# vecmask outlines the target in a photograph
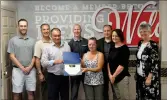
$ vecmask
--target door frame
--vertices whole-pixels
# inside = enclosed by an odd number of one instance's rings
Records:
[[[19,1],[1,1],[0,5],[1,3],[1,10],[4,9],[5,10],[12,11],[16,13],[16,17],[14,18],[16,18],[16,22],[15,22],[17,25],[18,14],[17,5],[15,4]],[[3,86],[2,88],[2,80],[3,82],[2,75],[3,74],[2,67],[3,67],[2,64],[3,60],[2,62],[2,41],[3,43],[2,38],[2,26],[1,25],[3,24],[0,24],[0,32],[1,30],[0,35],[0,96],[1,98],[0,99],[5,96],[2,95]],[[3,16],[1,14],[0,12],[0,16]],[[17,28],[16,31],[17,33]],[[1,23],[1,19],[0,21]]]

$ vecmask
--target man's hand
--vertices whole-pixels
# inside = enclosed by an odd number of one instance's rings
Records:
[[[45,77],[44,77],[43,73],[39,73],[38,75],[40,82],[41,82],[45,81]]]
[[[32,68],[33,67],[28,66],[30,67],[25,67],[26,73],[27,74],[29,74]]]
[[[62,64],[64,61],[60,59],[59,60],[55,60],[54,63],[55,64]]]
[[[23,72],[24,74],[28,74],[28,72],[24,66],[20,68]]]

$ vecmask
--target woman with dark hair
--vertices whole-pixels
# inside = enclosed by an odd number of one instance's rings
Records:
[[[136,78],[136,100],[160,100],[159,89],[160,87],[159,82],[160,84],[159,75],[159,69],[160,65],[158,51],[158,47],[156,43],[150,38],[151,32],[151,25],[150,25],[147,23],[142,23],[139,28],[140,33],[141,37],[141,42],[140,40],[138,44],[137,55],[137,63]]]
[[[104,62],[104,57],[102,53],[98,51],[97,50],[97,42],[96,38],[93,37],[88,40],[88,45],[89,51],[83,55],[82,62],[81,62],[83,69],[82,67],[82,72],[85,72],[84,82],[84,86],[85,90],[86,100],[103,100],[103,86],[104,82],[102,69]]]
[[[129,100],[129,94],[124,95],[126,94],[124,93],[128,93],[128,77],[125,76],[130,76],[129,72],[128,71],[128,65],[130,53],[129,49],[125,43],[124,45],[124,37],[123,33],[121,29],[116,29],[112,31],[112,41],[114,42],[114,46],[110,49],[110,51],[108,59],[108,75],[110,80],[113,93],[113,100]],[[121,82],[124,82],[123,86],[120,85]],[[121,87],[121,92],[120,90]]]

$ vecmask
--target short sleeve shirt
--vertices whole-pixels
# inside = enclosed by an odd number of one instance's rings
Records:
[[[48,41],[46,41],[42,39],[38,41],[37,41],[35,45],[34,54],[35,57],[41,58],[42,51],[44,47],[46,47],[53,43],[52,40]]]
[[[128,47],[126,46],[128,45],[124,45],[122,46],[117,48],[116,49],[114,45],[110,50],[110,51],[109,55],[108,60],[110,67],[110,71],[113,75],[120,64],[122,66],[124,67],[124,70],[117,76],[115,81],[116,83],[122,80],[123,77],[124,79],[124,76],[128,76],[130,75],[128,71],[128,67],[130,52]]]
[[[22,38],[22,37],[18,35],[19,36],[16,36],[10,39],[9,42],[7,51],[8,53],[12,53],[15,54],[16,59],[25,67],[29,66],[29,64],[30,64],[33,57],[34,51],[35,39],[31,38],[32,37],[27,36],[24,38]],[[14,66],[14,63],[13,64]]]

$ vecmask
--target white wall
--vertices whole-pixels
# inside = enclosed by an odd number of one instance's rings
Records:
[[[13,9],[16,10],[17,8],[17,1],[1,1],[1,8],[7,8],[11,10]]]
[[[166,54],[167,50],[167,46],[166,42],[167,44],[167,38],[166,40],[167,36],[167,10],[166,12],[167,8],[167,1],[163,0],[160,0],[159,3],[160,20],[160,41],[161,57],[161,68],[167,68],[167,52]],[[167,90],[167,77],[161,77],[161,98],[162,100],[166,100],[167,98],[166,92]]]
[[[167,44],[167,38],[166,40],[167,36],[167,10],[166,12],[167,6],[167,1],[160,0],[159,2],[160,6],[159,5],[160,13],[160,24],[161,28],[160,26],[161,36],[161,52],[162,56],[161,54],[162,61],[167,61],[167,54],[166,56],[167,47],[166,42]]]
[[[13,11],[17,11],[17,1],[2,1],[0,2],[1,4],[1,9],[5,9]],[[2,75],[1,72],[2,72],[1,70],[2,64],[2,60],[1,62],[2,58],[1,56],[2,54],[1,50],[2,52],[1,47],[3,41],[1,41],[2,40],[1,37],[1,31],[0,34],[0,98],[1,100],[2,94],[1,95],[2,90],[1,92],[2,88],[2,84],[1,81],[2,83],[1,76]],[[0,29],[0,31],[3,30],[1,29]],[[1,25],[1,24],[0,23],[0,25]]]
[[[46,6],[46,4],[56,4],[54,5],[60,4],[60,5],[68,2],[52,1],[48,2],[44,1],[36,2],[37,1],[30,2],[32,1],[1,1],[1,8],[18,9],[18,18],[27,18],[30,23],[29,24],[29,28],[30,36],[31,36],[37,39],[38,34],[39,34],[37,30],[38,30],[37,25],[39,25],[35,23],[35,16],[39,15],[36,13],[35,12],[35,5],[42,5]],[[167,48],[166,42],[167,43],[167,11],[166,13],[167,5],[167,1],[160,0],[159,2],[160,22],[160,34],[161,52],[161,57],[162,61],[163,61],[167,62],[167,58],[166,54]],[[164,81],[162,83],[162,99],[167,99],[166,93],[165,95],[167,89],[167,85],[166,78],[163,78]],[[102,37],[102,34],[99,34],[95,33],[94,35],[98,37],[98,38]],[[124,1],[120,2],[119,1],[114,3],[124,3],[131,4],[129,3],[133,1],[131,1],[127,3],[127,1],[123,2]],[[74,4],[82,4],[83,2],[84,1],[76,2],[75,0]],[[132,77],[134,76],[132,74],[131,79],[131,83],[134,83],[133,86],[135,83],[134,81]],[[135,94],[133,88],[131,88],[131,92],[133,96]],[[62,29],[69,32],[69,34],[71,34],[71,30],[69,29]],[[147,2],[145,1],[138,1],[139,3],[143,2]],[[39,24],[43,23],[44,21],[43,19]],[[55,26],[56,26],[62,23],[57,23],[59,24],[55,24]],[[105,3],[103,1],[99,3]],[[111,1],[107,1],[105,2],[109,2]],[[165,67],[164,64],[163,67]],[[91,3],[90,1],[89,3]],[[89,22],[88,24],[90,24]],[[135,98],[134,96],[133,98]],[[42,17],[42,14],[41,15]]]
[[[124,33],[126,34],[126,41],[130,41],[132,40],[133,41],[127,44],[133,43],[137,43],[139,39],[137,32],[138,27],[141,22],[146,21],[153,20],[153,18],[149,16],[152,11],[157,10],[158,6],[150,6],[143,10],[150,12],[147,16],[143,16],[138,13],[142,11],[142,6],[146,5],[147,4],[149,0],[141,1],[130,1],[126,0],[128,1],[68,1],[70,2],[62,1],[19,1],[18,6],[18,18],[23,18],[27,19],[29,23],[29,27],[28,34],[32,37],[36,39],[40,39],[41,37],[40,26],[42,23],[46,23],[50,24],[51,28],[56,27],[60,28],[62,32],[62,36],[65,40],[69,40],[73,37],[73,33],[72,31],[73,25],[77,23],[81,24],[83,37],[88,38],[95,36],[98,39],[102,37],[103,37],[102,29],[104,24],[112,24],[113,28],[122,28],[123,24],[123,23],[127,24],[124,29]],[[120,14],[119,16],[120,13],[127,14],[129,19],[132,21],[127,21],[125,22],[125,17],[123,18]],[[131,12],[129,9],[133,4],[134,8],[132,12],[138,12],[134,15],[130,14],[129,13],[129,16],[127,12]],[[137,19],[133,16],[138,16],[143,17],[139,20]],[[94,25],[93,20],[95,20],[96,18],[96,25]],[[132,38],[131,38],[129,34],[134,34]],[[150,3],[154,2],[159,3],[155,0],[151,2],[148,3]],[[137,24],[133,26],[134,22],[137,22]],[[135,29],[135,32],[132,32],[132,29]],[[106,9],[101,8],[103,6],[103,7],[108,8]],[[102,11],[98,11],[100,7]],[[94,17],[94,14],[98,15]],[[130,25],[126,23],[130,22]],[[99,12],[98,14],[95,12]],[[121,20],[118,19],[120,18]]]

